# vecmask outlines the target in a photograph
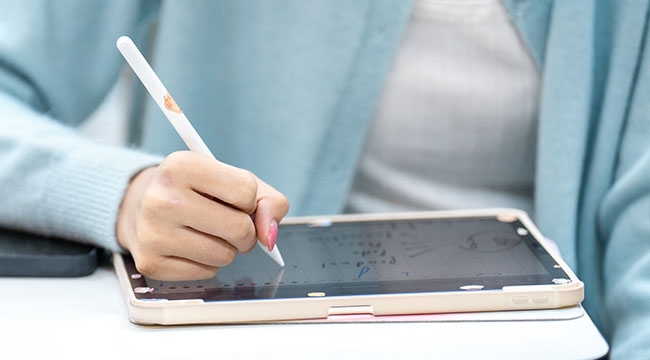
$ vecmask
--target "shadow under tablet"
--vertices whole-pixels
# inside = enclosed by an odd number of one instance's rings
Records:
[[[96,270],[98,262],[98,249],[91,246],[54,238],[49,238],[31,234],[0,229],[0,276],[25,277],[77,277],[89,275]]]

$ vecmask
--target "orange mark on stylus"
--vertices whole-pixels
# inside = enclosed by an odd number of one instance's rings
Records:
[[[175,112],[180,114],[183,112],[180,108],[176,103],[169,93],[167,93],[164,97],[164,102],[165,108],[173,112]]]

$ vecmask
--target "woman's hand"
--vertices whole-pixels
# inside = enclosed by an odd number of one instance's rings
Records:
[[[148,277],[160,280],[184,280],[209,278],[215,275],[219,267],[229,264],[237,254],[251,251],[258,239],[271,250],[274,246],[277,234],[277,223],[288,213],[289,205],[285,196],[248,171],[225,164],[206,156],[188,151],[180,151],[170,154],[159,166],[146,169],[133,178],[127,190],[118,215],[117,234],[119,244],[132,253],[138,271]]]

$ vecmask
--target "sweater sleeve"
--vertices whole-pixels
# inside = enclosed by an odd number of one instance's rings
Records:
[[[4,4],[0,20],[0,76],[0,198],[4,200],[0,210],[0,226],[90,243],[113,250],[119,250],[115,234],[115,222],[123,194],[131,178],[140,170],[159,162],[161,158],[134,150],[96,144],[82,137],[75,129],[96,107],[113,84],[123,63],[115,49],[115,40],[119,35],[134,33],[151,11],[152,5],[146,2],[124,1],[56,1],[25,1]]]
[[[650,353],[650,141],[650,115],[647,111],[647,101],[650,97],[650,82],[645,82],[646,89],[638,89],[638,94],[646,104],[633,110],[628,121],[619,154],[616,178],[611,188],[603,199],[598,216],[601,239],[605,239],[603,265],[604,295],[604,304],[607,316],[608,329],[613,359],[627,359],[646,358]]]

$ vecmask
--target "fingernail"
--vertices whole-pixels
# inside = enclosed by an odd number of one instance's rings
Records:
[[[276,221],[272,219],[269,229],[269,231],[267,239],[269,251],[272,251],[275,245],[276,239],[277,239],[278,229],[278,225]]]

